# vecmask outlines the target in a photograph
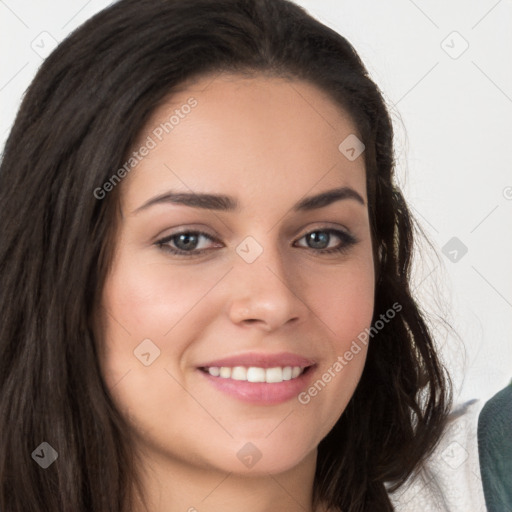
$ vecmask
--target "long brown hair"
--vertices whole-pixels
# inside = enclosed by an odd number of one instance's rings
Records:
[[[364,142],[370,219],[377,266],[374,321],[397,302],[403,308],[393,321],[372,338],[362,378],[347,408],[331,432],[320,442],[314,486],[315,499],[345,512],[392,511],[386,488],[401,485],[432,449],[441,434],[450,400],[447,378],[438,359],[431,334],[408,286],[413,242],[413,221],[401,192],[394,183],[393,127],[381,94],[349,41],[286,0],[120,0],[85,23],[58,46],[42,65],[25,96],[6,145],[0,170],[0,368],[0,510],[8,512],[100,512],[129,511],[137,478],[128,425],[115,406],[99,370],[93,314],[110,264],[118,198],[117,189],[98,200],[94,193],[125,163],[126,155],[152,112],[185,80],[220,71],[252,72],[303,79],[322,89],[350,114]],[[44,441],[58,452],[58,462],[43,470],[30,455]]]

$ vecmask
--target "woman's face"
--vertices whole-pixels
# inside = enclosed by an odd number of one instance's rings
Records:
[[[343,412],[360,378],[366,355],[366,345],[352,343],[370,325],[373,311],[374,275],[363,158],[356,128],[348,116],[321,91],[305,82],[263,77],[244,78],[234,74],[204,78],[174,94],[171,101],[156,111],[140,137],[121,186],[121,223],[116,242],[116,254],[102,294],[102,372],[118,406],[134,426],[144,455],[181,467],[190,466],[240,473],[274,473],[293,468],[314,451]]]

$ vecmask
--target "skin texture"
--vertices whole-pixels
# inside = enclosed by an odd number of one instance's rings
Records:
[[[153,114],[135,146],[139,148],[151,136],[157,143],[120,184],[122,218],[115,242],[115,257],[102,294],[102,371],[116,403],[134,426],[151,511],[240,511],[261,512],[271,510],[310,511],[317,446],[342,414],[360,378],[366,355],[365,347],[306,405],[295,397],[277,405],[249,404],[215,389],[197,367],[202,363],[247,352],[270,353],[290,352],[315,360],[313,383],[346,352],[359,333],[370,326],[373,310],[374,274],[363,156],[350,161],[337,148],[348,135],[358,133],[349,117],[324,93],[308,83],[261,76],[223,75],[203,78],[180,89]],[[220,194],[236,197],[241,208],[236,212],[206,210],[178,204],[158,204],[135,212],[145,201],[168,191]],[[156,242],[174,233],[200,229],[213,238],[200,237],[198,248],[207,251],[192,258],[167,253]],[[339,253],[322,254],[305,235],[328,228],[349,232],[358,242]],[[346,198],[315,210],[294,213],[293,206],[306,197],[343,186],[353,188],[366,204]],[[153,131],[192,97],[198,102],[159,142]],[[147,367],[133,353],[144,339],[150,339],[161,354]],[[263,251],[251,264],[242,258],[235,248],[250,235]],[[251,469],[241,462],[236,453],[250,441],[262,456]],[[326,244],[330,249],[344,243],[333,234]],[[176,239],[166,245],[176,248]]]

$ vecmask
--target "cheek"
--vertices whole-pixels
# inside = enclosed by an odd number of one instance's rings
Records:
[[[215,284],[219,280],[216,272],[191,271],[185,267],[173,267],[165,264],[148,262],[133,256],[128,256],[117,262],[115,269],[105,284],[103,295],[103,303],[110,314],[109,324],[116,323],[125,328],[133,342],[140,337],[154,337],[161,340],[194,309],[202,298]]]
[[[112,268],[103,288],[101,315],[103,325],[101,360],[102,374],[119,408],[137,429],[148,433],[161,423],[161,412],[170,413],[169,404],[185,410],[184,395],[181,387],[171,378],[166,370],[170,368],[172,375],[176,364],[187,350],[190,337],[202,328],[198,321],[191,326],[190,318],[198,319],[194,309],[219,278],[215,275],[200,275],[161,263],[149,262],[125,251]]]
[[[168,367],[174,367],[186,351],[191,339],[198,337],[214,313],[214,308],[205,309],[204,304],[208,303],[207,296],[225,272],[224,268],[211,267],[199,269],[188,266],[172,266],[161,261],[156,262],[146,256],[126,249],[115,262],[103,288],[100,316],[102,320],[102,338],[101,364],[106,383],[112,388],[129,373],[129,380],[138,379],[141,389],[151,385],[157,371],[161,371],[165,380],[170,378],[163,370]],[[150,352],[151,366],[145,367],[142,355]]]
[[[373,261],[371,257],[365,257],[354,261],[349,265],[339,267],[324,274],[317,272],[315,279],[310,281],[308,294],[316,312],[331,333],[334,346],[337,352],[344,350],[346,346],[371,324],[374,306],[374,289],[375,285],[373,267]]]
[[[373,261],[371,255],[366,254],[346,265],[341,265],[335,270],[329,268],[329,273],[317,273],[315,281],[309,283],[309,295],[316,314],[325,326],[324,332],[329,335],[330,343],[326,345],[326,350],[316,378],[305,392],[298,396],[299,402],[307,410],[314,411],[314,417],[322,426],[320,437],[326,435],[342,414],[353,394],[363,371],[367,352],[367,330],[371,325],[374,306],[374,282]]]

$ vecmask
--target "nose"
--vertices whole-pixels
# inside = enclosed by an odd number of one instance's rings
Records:
[[[249,263],[236,255],[235,269],[230,274],[228,309],[228,313],[232,322],[238,325],[253,325],[269,333],[285,325],[304,321],[309,312],[305,301],[305,297],[301,297],[302,286],[298,270],[285,262],[277,249],[266,247],[256,261]]]

